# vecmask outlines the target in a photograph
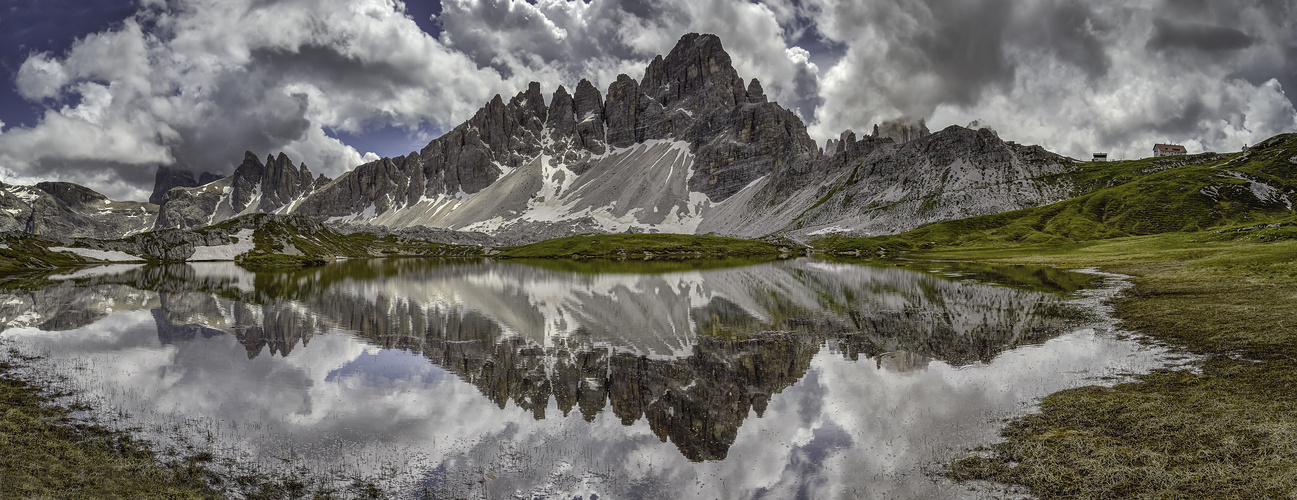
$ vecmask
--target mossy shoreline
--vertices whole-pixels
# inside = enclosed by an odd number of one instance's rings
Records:
[[[90,409],[77,402],[69,402],[57,381],[32,380],[25,367],[41,358],[26,356],[0,339],[0,347],[8,353],[0,356],[0,451],[0,498],[79,498],[214,499],[232,496],[251,499],[310,498],[380,498],[383,494],[373,483],[357,480],[344,487],[299,479],[295,474],[269,474],[220,461],[210,452],[188,447],[180,452],[172,451],[164,458],[153,443],[135,439],[129,431],[107,427],[83,416]]]
[[[219,498],[219,493],[209,484],[212,478],[203,465],[211,456],[195,455],[178,462],[162,464],[146,444],[132,440],[128,434],[81,422],[73,418],[73,408],[50,403],[57,396],[50,388],[21,379],[10,362],[0,361],[0,451],[0,498]]]
[[[1218,233],[1169,233],[1063,245],[937,249],[906,254],[909,258],[971,261],[1006,264],[1035,264],[1071,268],[1091,267],[1132,276],[1132,286],[1114,300],[1114,312],[1124,328],[1144,335],[1151,340],[1201,356],[1189,367],[1159,370],[1114,387],[1084,387],[1055,393],[1041,400],[1040,411],[1011,420],[1003,432],[1004,440],[948,464],[945,474],[955,480],[979,480],[1021,485],[1042,498],[1297,498],[1297,383],[1297,324],[1291,308],[1297,296],[1297,242],[1286,240],[1221,241]]]
[[[234,258],[234,263],[250,271],[271,271],[321,266],[338,259],[357,259],[391,257],[406,257],[526,259],[595,260],[620,261],[632,260],[677,262],[725,259],[772,259],[791,256],[795,253],[793,248],[764,241],[703,235],[658,233],[646,234],[586,234],[553,239],[525,245],[495,248],[440,243],[367,233],[341,234],[326,230],[305,234],[290,224],[272,220],[248,219],[253,223],[261,224],[254,235],[254,249]],[[35,237],[19,236],[0,240],[0,274],[16,274],[35,271],[54,271],[110,263],[48,249],[59,244]],[[167,262],[149,258],[140,262]],[[225,223],[231,227],[237,226],[236,221]]]

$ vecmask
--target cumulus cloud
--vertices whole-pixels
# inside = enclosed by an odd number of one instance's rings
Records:
[[[20,68],[15,83],[20,95],[28,99],[37,100],[57,96],[59,89],[67,82],[67,76],[63,70],[63,66],[55,61],[51,60],[48,53],[40,53],[29,57]]]
[[[1037,144],[1078,158],[1098,149],[1136,158],[1154,141],[1185,143],[1191,149],[1231,150],[1295,128],[1292,97],[1297,81],[1297,4],[1264,0],[1222,3],[1203,0],[969,0],[960,2],[879,0],[441,0],[432,34],[423,31],[398,0],[229,0],[144,1],[126,22],[76,41],[65,53],[33,52],[14,73],[13,89],[46,109],[39,125],[11,127],[0,136],[0,167],[6,179],[49,178],[86,182],[112,196],[143,199],[156,164],[229,172],[247,149],[263,154],[282,151],[333,177],[373,156],[334,138],[397,130],[412,138],[457,126],[497,93],[507,98],[539,80],[547,93],[587,78],[603,89],[622,72],[638,79],[653,56],[667,53],[684,32],[707,32],[720,36],[741,76],[760,79],[769,96],[802,116],[816,139],[835,137],[845,128],[863,132],[884,120],[925,118],[934,129],[981,119],[1007,139]]]

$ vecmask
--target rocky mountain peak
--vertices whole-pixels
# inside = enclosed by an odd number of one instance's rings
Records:
[[[608,127],[607,141],[610,146],[617,147],[626,147],[643,140],[643,129],[636,126],[637,118],[648,104],[647,99],[640,90],[640,84],[626,74],[620,74],[610,86],[607,92],[607,101],[604,108],[603,118]]]
[[[520,108],[523,114],[528,118],[537,120],[539,124],[543,125],[547,117],[547,110],[539,83],[534,81],[529,83],[528,89],[524,92],[520,93],[511,100],[510,106]]]
[[[315,180],[305,164],[296,165],[286,153],[280,152],[278,156],[268,153],[264,165],[256,155],[249,151],[245,153],[244,161],[236,169],[231,182],[232,194],[232,208],[236,214],[254,205],[257,211],[268,212],[276,210],[311,190]]]
[[[604,111],[604,100],[598,89],[586,79],[582,79],[577,86],[573,101],[576,124],[576,133],[581,147],[594,154],[602,154],[606,151],[605,146],[605,123],[600,119]]]
[[[747,102],[747,93],[742,80],[732,65],[732,60],[721,44],[719,37],[711,34],[690,33],[682,36],[666,57],[658,57],[650,64],[640,85],[646,94],[668,109],[679,106],[692,112],[708,109],[733,107],[738,103]]]
[[[750,82],[746,92],[748,98],[748,102],[753,103],[765,103],[768,99],[764,92],[763,88],[758,79],[753,78]]]
[[[574,100],[565,87],[560,85],[552,96],[550,105],[547,111],[546,126],[550,131],[550,138],[557,141],[563,138],[573,136],[576,132],[577,117],[574,106]]]

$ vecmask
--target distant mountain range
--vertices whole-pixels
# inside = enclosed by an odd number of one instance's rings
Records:
[[[0,185],[0,231],[21,231],[58,237],[118,237],[156,229],[203,227],[251,213],[291,214],[398,229],[423,227],[481,232],[519,243],[578,233],[640,231],[748,237],[784,236],[798,241],[829,234],[875,235],[901,233],[929,223],[1046,205],[1106,187],[1085,181],[1084,163],[1034,147],[1001,140],[993,130],[952,126],[931,134],[923,123],[884,123],[862,138],[847,130],[820,149],[796,114],[769,100],[757,79],[744,84],[717,36],[688,34],[665,56],[654,58],[639,81],[622,74],[602,93],[585,79],[571,93],[561,85],[546,102],[537,82],[507,101],[497,95],[470,119],[409,156],[382,159],[359,166],[336,179],[315,175],[283,154],[262,161],[250,151],[232,175],[226,177],[160,168],[151,203],[113,202],[85,188],[65,183],[44,183],[30,187]]]

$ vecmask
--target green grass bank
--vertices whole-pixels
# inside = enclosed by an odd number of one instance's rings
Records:
[[[1088,387],[1058,392],[1043,399],[1038,412],[1011,421],[1003,433],[1004,441],[949,465],[946,473],[957,480],[983,480],[1022,485],[1044,498],[1297,498],[1297,360],[1297,316],[1292,313],[1297,297],[1297,240],[1273,237],[1282,227],[1239,231],[1175,233],[1053,245],[988,245],[939,248],[909,253],[907,257],[1079,268],[1090,267],[1131,275],[1134,286],[1116,300],[1115,311],[1123,327],[1203,357],[1194,369],[1162,370],[1110,388]]]

